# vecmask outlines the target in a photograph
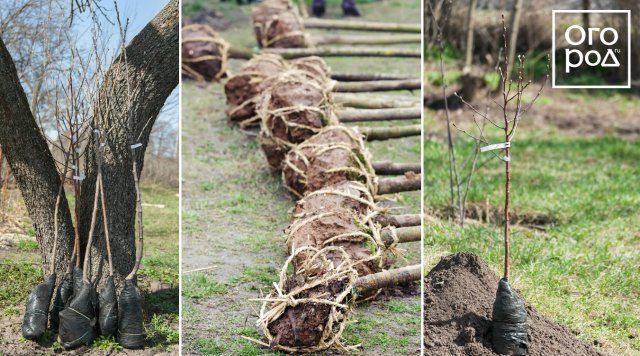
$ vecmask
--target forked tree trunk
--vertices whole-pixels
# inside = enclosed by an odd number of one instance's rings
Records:
[[[114,266],[114,277],[119,284],[131,270],[135,260],[134,233],[135,196],[128,124],[129,116],[133,125],[134,141],[142,143],[137,155],[138,170],[142,170],[144,152],[155,120],[166,100],[179,81],[178,44],[179,25],[177,0],[172,0],[150,23],[145,26],[126,48],[127,63],[118,57],[104,75],[99,103],[94,109],[94,125],[106,138],[103,171]],[[41,246],[42,261],[46,267],[53,242],[55,200],[60,181],[53,158],[29,108],[26,96],[18,80],[14,64],[4,45],[0,40],[0,131],[0,140],[35,227],[37,239]],[[93,142],[87,146],[86,178],[82,185],[82,196],[79,202],[80,211],[79,228],[83,254],[89,228],[96,178],[95,146]],[[59,220],[59,236],[56,269],[60,276],[65,272],[73,247],[73,227],[67,199],[63,196],[60,203]],[[102,224],[96,226],[91,259],[91,275],[102,282],[108,274]],[[127,110],[127,83],[126,78],[130,80],[131,110]]]

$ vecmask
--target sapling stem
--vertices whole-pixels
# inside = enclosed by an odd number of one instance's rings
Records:
[[[103,147],[101,146],[98,150],[100,158],[99,159],[98,169],[99,173],[98,174],[102,215],[105,237],[106,249],[109,267],[109,275],[113,277],[113,265],[111,252],[110,245],[110,236],[108,224],[108,217],[106,205],[106,200],[104,190],[104,179],[102,173],[102,159]]]
[[[130,274],[125,278],[129,280],[133,279],[139,270],[142,257],[143,253],[143,215],[142,208],[141,195],[139,183],[139,179],[137,169],[137,163],[135,157],[136,155],[135,148],[132,148],[132,152],[133,162],[132,168],[134,180],[134,184],[136,193],[136,210],[138,219],[138,243],[136,249],[136,258],[134,266]]]
[[[94,196],[94,201],[91,220],[89,234],[87,242],[87,246],[85,252],[83,270],[83,280],[85,283],[89,283],[89,275],[88,277],[89,267],[88,269],[91,247],[96,224],[98,205],[100,180],[101,179],[97,178]]]
[[[62,195],[64,192],[64,184],[66,179],[68,168],[68,163],[70,155],[71,149],[71,144],[68,151],[65,154],[65,161],[63,169],[61,175],[61,180],[59,189],[57,194],[55,206],[54,211],[54,236],[53,249],[51,259],[50,270],[50,274],[53,274],[55,271],[55,262],[57,255],[57,246],[59,231],[58,214],[59,216],[59,207]],[[74,250],[75,253],[75,247]]]

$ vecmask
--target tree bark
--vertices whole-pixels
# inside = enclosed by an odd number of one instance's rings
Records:
[[[421,58],[421,51],[412,49],[380,47],[317,47],[315,48],[281,48],[283,49],[273,48],[263,50],[263,53],[273,53],[281,55],[285,59],[293,59],[311,56],[330,57],[396,57]]]
[[[421,25],[378,22],[354,21],[309,18],[303,20],[305,28],[336,29],[349,30],[372,31],[395,32],[417,33],[421,33]]]
[[[401,192],[421,190],[421,174],[413,174],[410,176],[405,176],[390,178],[384,178],[379,180],[378,187],[378,194],[389,194]]]
[[[387,44],[391,45],[402,44],[421,44],[421,37],[419,34],[393,35],[348,35],[334,34],[336,35],[329,35],[311,36],[311,41],[314,46],[332,44],[355,45],[376,45]]]
[[[107,144],[104,149],[102,173],[107,204],[111,251],[114,268],[114,280],[119,287],[134,266],[136,253],[135,234],[136,193],[132,169],[135,158],[139,176],[142,170],[145,152],[152,127],[167,98],[179,83],[179,29],[178,0],[172,0],[162,11],[133,38],[123,54],[116,58],[106,73],[101,87],[98,105],[94,109],[94,128],[100,130]],[[87,148],[87,167],[86,178],[83,182],[80,203],[80,229],[83,251],[89,226],[97,175],[96,144],[92,141]],[[108,275],[108,264],[103,227],[97,223],[91,254],[91,275],[102,283]],[[131,144],[142,143],[141,147],[136,149],[136,156],[132,156]]]
[[[357,292],[362,295],[378,289],[391,287],[416,281],[421,279],[421,264],[416,265],[408,266],[392,270],[388,270],[360,277],[356,281],[354,286]]]
[[[360,127],[359,130],[365,137],[367,141],[375,141],[416,136],[420,136],[422,131],[421,125],[409,125],[407,126],[379,127]]]
[[[379,175],[402,175],[408,172],[421,173],[421,164],[403,163],[397,163],[390,161],[380,161],[378,162],[373,162],[372,165],[376,174]]]
[[[343,93],[334,93],[333,98],[335,103],[341,105],[339,106],[366,109],[402,108],[416,107],[416,105],[420,105],[420,101],[413,97],[400,97],[396,95],[392,95],[376,96],[359,94]]]
[[[2,40],[0,38],[0,144],[22,196],[33,224],[42,257],[43,270],[47,271],[52,250],[54,233],[54,214],[57,195],[61,182],[55,163],[48,146],[29,107],[29,102],[19,81],[17,71],[12,58]],[[62,195],[58,220],[59,226],[59,237],[56,256],[56,272],[62,275],[65,271],[72,252],[74,231],[67,198]]]
[[[398,243],[402,243],[420,241],[421,239],[421,226],[417,226],[403,227],[399,227],[395,229],[396,236],[398,239]],[[390,246],[394,241],[394,239],[391,230],[387,228],[381,230],[381,238],[386,246]]]
[[[378,222],[383,226],[406,227],[415,226],[420,226],[422,222],[422,214],[402,214],[400,215],[382,215],[377,218],[377,223]]]
[[[350,82],[338,82],[333,90],[336,92],[348,92],[352,93],[359,92],[373,92],[384,91],[407,90],[417,90],[421,89],[422,84],[420,79],[407,79],[405,80],[392,80],[372,81]]]
[[[135,253],[134,243],[135,201],[130,144],[129,117],[132,124],[136,142],[143,143],[137,156],[138,170],[142,170],[144,153],[153,124],[165,101],[179,81],[178,23],[178,0],[172,0],[130,43],[125,50],[127,62],[118,57],[105,74],[101,87],[99,100],[94,109],[93,128],[99,129],[106,138],[103,171],[105,190],[109,211],[109,223],[116,281],[120,282],[130,271],[134,263]],[[54,233],[54,215],[57,192],[61,182],[51,152],[29,108],[28,101],[19,81],[14,63],[3,42],[0,39],[0,142],[15,177],[36,231],[36,237],[41,247],[42,262],[45,267],[50,257]],[[80,210],[79,227],[83,254],[86,246],[96,182],[96,145],[92,140],[86,149],[86,177],[82,185],[82,195],[78,202]],[[61,275],[65,272],[72,253],[74,230],[68,203],[66,197],[62,196],[59,209],[59,231],[56,267],[56,272]],[[102,225],[97,225],[90,264],[92,278],[102,282],[108,274],[108,269],[102,268],[107,264]],[[127,90],[127,77],[131,84],[131,91]],[[127,105],[129,98],[131,103],[130,110]]]
[[[420,119],[422,110],[419,106],[414,108],[397,108],[375,109],[348,109],[336,110],[336,114],[340,122],[361,122],[382,121],[405,120],[411,120]]]
[[[464,67],[466,68],[471,66],[473,57],[474,41],[474,32],[475,26],[474,19],[475,9],[477,5],[477,0],[470,0],[469,4],[469,8],[467,20],[467,28],[466,47],[465,62]]]
[[[372,81],[391,80],[403,80],[412,79],[411,77],[407,76],[393,74],[379,73],[331,73],[331,78],[337,81],[346,82]]]

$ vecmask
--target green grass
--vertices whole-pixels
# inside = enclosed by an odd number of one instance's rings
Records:
[[[195,273],[183,276],[182,292],[182,296],[186,298],[199,299],[206,298],[218,294],[225,294],[227,291],[227,286],[216,281],[204,274]]]
[[[640,172],[640,147],[637,143],[614,138],[580,138],[538,134],[523,130],[512,144],[512,184],[511,193],[513,210],[548,215],[554,222],[544,232],[515,227],[512,232],[512,270],[514,285],[522,291],[526,299],[540,310],[579,333],[579,337],[588,342],[598,340],[618,352],[640,352],[640,309],[636,301],[640,298],[640,281],[637,277],[640,256],[637,252],[640,244],[639,225],[640,187],[637,183]],[[462,229],[452,222],[443,221],[426,226],[426,256],[431,264],[437,262],[434,256],[452,252],[467,251],[477,253],[497,268],[501,265],[503,256],[501,226],[469,224]],[[449,202],[447,152],[443,143],[425,142],[425,200],[427,210],[442,211]],[[484,203],[499,207],[503,202],[503,164],[497,159],[475,175],[468,201]],[[459,143],[457,150],[469,148],[468,143]]]
[[[22,240],[18,241],[17,246],[18,251],[25,252],[30,252],[37,251],[39,247],[39,245],[36,241],[30,240]]]
[[[0,309],[3,313],[14,314],[16,306],[25,302],[32,289],[39,283],[43,282],[43,275],[39,268],[28,262],[11,260],[5,260],[0,263]]]
[[[110,353],[114,353],[123,351],[123,347],[119,344],[115,338],[111,336],[110,337],[100,336],[94,340],[92,346],[95,349],[101,350]]]
[[[234,284],[245,282],[256,282],[265,285],[269,286],[278,281],[279,271],[272,267],[245,267],[242,271],[241,275],[237,277],[232,278],[230,282]]]
[[[161,315],[155,314],[145,329],[147,339],[152,341],[155,345],[167,346],[179,343],[179,331],[174,327],[178,322],[177,320],[178,316],[177,314]]]

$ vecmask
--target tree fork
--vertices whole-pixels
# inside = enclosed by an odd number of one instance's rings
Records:
[[[396,269],[384,271],[360,277],[355,281],[354,288],[358,294],[366,294],[382,288],[388,288],[420,280],[421,276],[421,265],[417,264]]]

